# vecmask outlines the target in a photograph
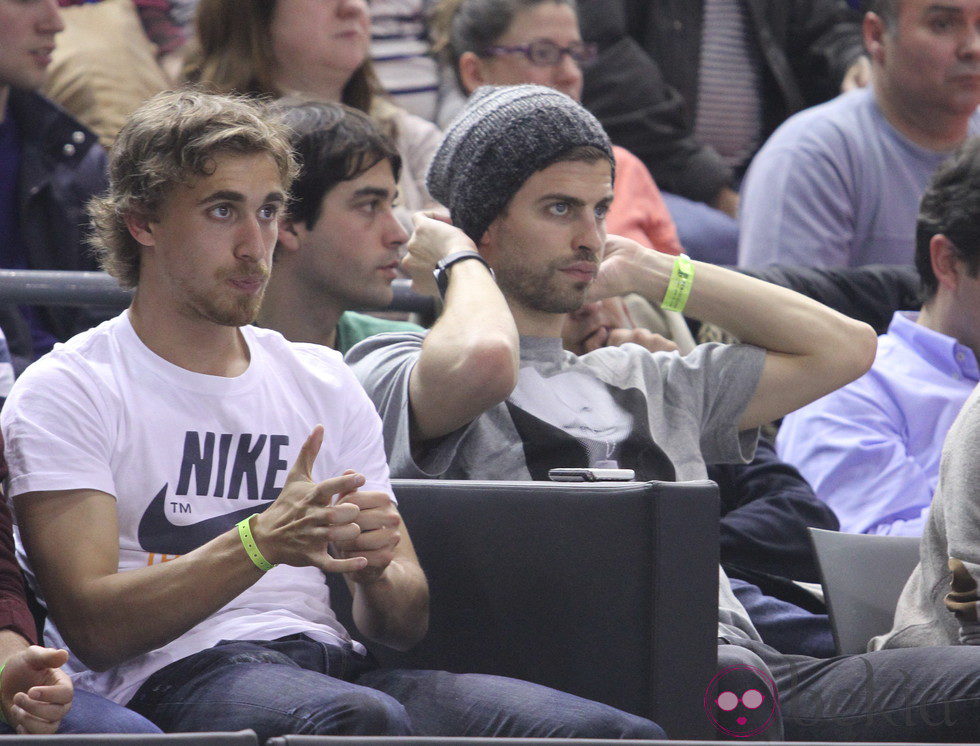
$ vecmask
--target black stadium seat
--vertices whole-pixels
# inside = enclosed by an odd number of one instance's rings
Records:
[[[714,675],[717,655],[718,497],[714,483],[617,483],[473,482],[430,480],[393,480],[394,490],[431,588],[430,634],[413,650],[404,654],[377,645],[370,648],[384,665],[505,675],[534,681],[654,719],[674,738],[706,737],[712,733],[702,702],[706,685]],[[329,578],[337,612],[352,631],[347,588],[339,577]]]

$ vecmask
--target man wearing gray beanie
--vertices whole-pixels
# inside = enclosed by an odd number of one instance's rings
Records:
[[[591,147],[606,157],[613,171],[615,162],[610,141],[597,119],[566,95],[552,89],[533,85],[515,86],[485,86],[478,89],[460,115],[447,129],[442,143],[431,163],[427,177],[427,187],[434,196],[450,209],[454,224],[476,242],[517,191],[531,175],[554,162],[565,152],[576,147]]]
[[[426,177],[431,194],[449,207],[453,226],[419,213],[403,264],[419,291],[443,294],[445,311],[429,333],[383,335],[352,348],[348,359],[382,412],[393,474],[410,477],[441,475],[463,478],[546,478],[549,467],[632,467],[639,478],[704,479],[705,463],[746,459],[754,449],[755,429],[863,374],[874,354],[873,330],[798,294],[734,272],[653,251],[627,239],[606,235],[604,218],[612,197],[613,159],[610,142],[595,117],[570,98],[550,88],[526,85],[479,88],[447,131]],[[725,327],[747,344],[702,346],[685,358],[671,353],[653,353],[634,345],[603,348],[580,357],[562,351],[560,333],[566,315],[589,300],[637,292],[649,301]],[[501,436],[525,445],[523,449],[505,448]],[[504,451],[498,459],[476,455]],[[649,416],[635,419],[631,413],[645,410]],[[525,436],[534,430],[534,448]]]
[[[346,357],[380,412],[393,477],[547,480],[550,468],[632,469],[637,479],[689,480],[706,478],[705,464],[749,459],[755,446],[756,428],[857,378],[870,366],[876,348],[872,329],[793,292],[721,268],[655,252],[627,239],[606,235],[604,217],[612,196],[613,168],[608,140],[592,116],[564,95],[538,86],[480,89],[448,131],[427,176],[431,194],[449,207],[455,227],[418,213],[404,264],[417,290],[444,295],[444,313],[429,332],[379,335],[354,347]],[[782,655],[762,641],[722,574],[719,607],[719,661],[724,665],[770,669],[779,696],[783,723],[739,724],[743,735],[804,740],[890,740],[923,741],[971,739],[980,715],[969,702],[980,696],[980,679],[970,672],[980,661],[963,660],[964,648],[897,650],[826,659]],[[631,293],[700,320],[721,325],[744,342],[738,345],[702,345],[684,357],[675,352],[652,353],[634,344],[601,348],[579,357],[562,349],[560,334],[566,315],[589,300]],[[937,707],[954,716],[955,725],[935,728]]]

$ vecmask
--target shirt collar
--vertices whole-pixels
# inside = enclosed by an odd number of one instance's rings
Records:
[[[947,375],[960,379],[967,379],[975,382],[980,380],[980,372],[976,357],[972,350],[951,337],[923,326],[916,323],[918,312],[896,311],[888,328],[888,334],[900,340],[915,351],[918,356]]]

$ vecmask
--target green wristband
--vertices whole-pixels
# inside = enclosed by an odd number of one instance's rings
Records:
[[[0,707],[0,723],[10,725],[3,713],[2,707]],[[6,665],[5,663],[0,666],[0,692],[2,692],[2,675]]]
[[[660,307],[666,310],[682,312],[688,300],[693,282],[694,268],[689,257],[685,254],[681,254],[675,258],[667,289]]]
[[[258,548],[256,543],[252,535],[250,524],[251,519],[257,517],[257,513],[237,523],[238,532],[243,546],[250,559],[259,569],[265,572],[276,566],[267,561]],[[2,668],[0,668],[0,673],[2,673]]]

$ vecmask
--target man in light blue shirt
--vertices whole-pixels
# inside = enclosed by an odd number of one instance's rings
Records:
[[[980,160],[961,156],[940,170],[923,198],[916,233],[916,258],[925,300],[920,314],[896,312],[887,332],[880,337],[875,363],[865,376],[785,417],[777,439],[778,454],[797,468],[838,515],[842,530],[857,533],[921,535],[938,478],[943,439],[980,377],[976,353],[980,348],[980,211]],[[980,137],[965,145],[964,152],[980,152]]]

